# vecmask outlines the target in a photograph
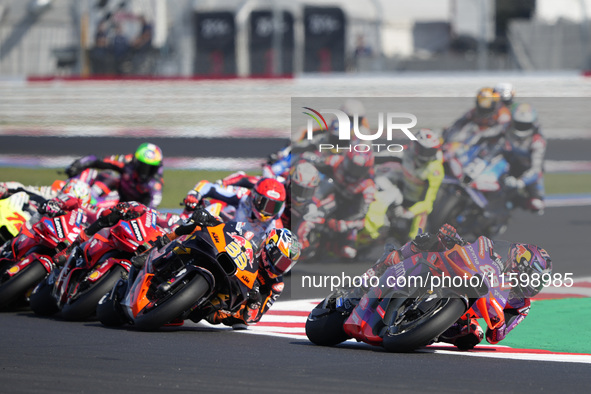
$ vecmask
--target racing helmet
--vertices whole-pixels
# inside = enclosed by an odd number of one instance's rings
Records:
[[[284,208],[286,197],[286,193],[284,185],[277,180],[272,178],[261,178],[255,185],[251,193],[251,206],[252,212],[257,219],[263,222],[269,221],[280,215]]]
[[[507,267],[509,272],[518,274],[518,282],[520,286],[514,288],[520,290],[524,298],[530,298],[538,294],[546,284],[546,280],[551,278],[543,277],[550,275],[552,271],[552,263],[548,254],[545,250],[534,245],[526,244],[512,244],[509,250],[509,263]]]
[[[494,92],[498,93],[500,97],[500,99],[505,105],[509,106],[512,104],[514,96],[514,92],[513,85],[510,83],[498,83],[494,88]]]
[[[418,167],[436,159],[438,153],[442,147],[442,139],[438,134],[429,129],[420,129],[415,136],[417,139],[412,141],[411,151],[414,162]]]
[[[521,104],[514,107],[512,113],[512,126],[509,132],[519,139],[524,139],[534,134],[535,126],[536,121],[537,123],[537,113],[535,109],[529,104]]]
[[[264,242],[262,257],[262,261],[263,267],[271,278],[275,278],[289,272],[292,267],[296,264],[300,256],[300,246],[295,236],[287,228],[274,228],[269,231]]]
[[[486,115],[492,114],[495,110],[500,100],[500,94],[493,89],[494,88],[486,87],[481,89],[477,92],[476,101],[476,110],[477,114],[481,116]]]
[[[74,179],[70,179],[65,183],[60,192],[60,194],[67,194],[75,197],[79,200],[82,207],[87,207],[90,203],[92,198],[90,186],[86,183],[79,179],[75,178]]]
[[[314,194],[320,182],[320,174],[314,165],[308,162],[300,161],[290,170],[289,191],[293,205],[300,205],[310,201]]]
[[[352,150],[352,151],[347,152],[342,161],[338,165],[335,171],[335,178],[339,183],[348,185],[357,183],[369,177],[374,166],[375,160],[372,151],[362,152],[357,152]]]
[[[142,143],[137,149],[134,155],[135,170],[140,180],[145,182],[154,176],[158,171],[162,165],[163,156],[162,151],[159,147],[151,143]]]

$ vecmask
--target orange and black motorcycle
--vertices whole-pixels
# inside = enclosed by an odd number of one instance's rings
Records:
[[[97,306],[97,316],[105,326],[118,326],[131,323],[137,329],[145,331],[155,330],[174,321],[179,322],[188,319],[197,322],[217,310],[237,312],[248,299],[248,293],[253,287],[257,276],[258,266],[254,259],[256,244],[254,233],[248,230],[244,222],[229,222],[199,228],[190,235],[185,235],[159,249],[153,247],[142,270],[135,276],[131,274],[127,281],[120,280],[109,293],[105,294]]]

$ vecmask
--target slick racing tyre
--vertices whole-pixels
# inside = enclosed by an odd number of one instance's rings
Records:
[[[156,306],[151,309],[140,312],[134,319],[135,327],[140,330],[145,331],[153,331],[180,316],[194,305],[205,295],[210,291],[210,286],[207,280],[202,276],[198,274],[185,284],[179,287],[177,291],[166,298],[158,302]]]
[[[307,319],[305,327],[306,334],[308,338],[312,343],[322,346],[333,346],[345,341],[350,338],[344,331],[343,326],[348,316],[337,310],[324,307],[325,302],[323,301],[313,309]]]
[[[105,326],[110,327],[120,327],[126,323],[123,313],[119,304],[120,300],[119,300],[112,296],[112,290],[105,294],[100,300],[97,305],[96,312],[98,320]]]
[[[434,205],[432,212],[429,216],[428,221],[428,231],[435,234],[439,230],[441,226],[447,223],[452,225],[457,228],[458,224],[457,219],[464,207],[463,198],[453,193],[445,193],[440,195]]]
[[[47,271],[41,262],[36,260],[10,278],[5,271],[2,275],[0,287],[0,309],[8,306],[26,293],[28,289],[30,289],[44,279],[47,274]]]
[[[30,306],[34,313],[41,316],[50,316],[60,311],[55,299],[52,294],[53,284],[48,284],[47,277],[37,285],[33,291],[30,297]]]
[[[89,287],[76,294],[63,305],[61,315],[65,320],[78,321],[87,319],[95,314],[98,303],[104,294],[113,288],[114,284],[119,280],[126,271],[121,265],[114,265],[112,269],[96,282],[92,284],[88,282]]]
[[[403,298],[393,299],[387,309],[385,319],[393,319],[396,323],[388,327],[383,337],[383,347],[389,352],[408,352],[428,344],[446,330],[466,312],[467,308],[465,301],[460,298],[449,298],[435,297],[433,298]]]

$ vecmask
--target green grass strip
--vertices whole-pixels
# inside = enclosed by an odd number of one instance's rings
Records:
[[[589,338],[591,319],[591,298],[573,298],[569,299],[545,300],[532,302],[531,308],[527,317],[498,344],[515,348],[538,349],[559,352],[584,353],[591,354],[591,342]]]

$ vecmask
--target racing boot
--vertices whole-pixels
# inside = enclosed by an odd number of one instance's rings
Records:
[[[468,350],[473,348],[483,340],[484,336],[484,332],[478,323],[476,319],[472,318],[464,321],[460,320],[455,323],[449,328],[439,337],[439,341],[450,343],[456,346],[460,350]]]

